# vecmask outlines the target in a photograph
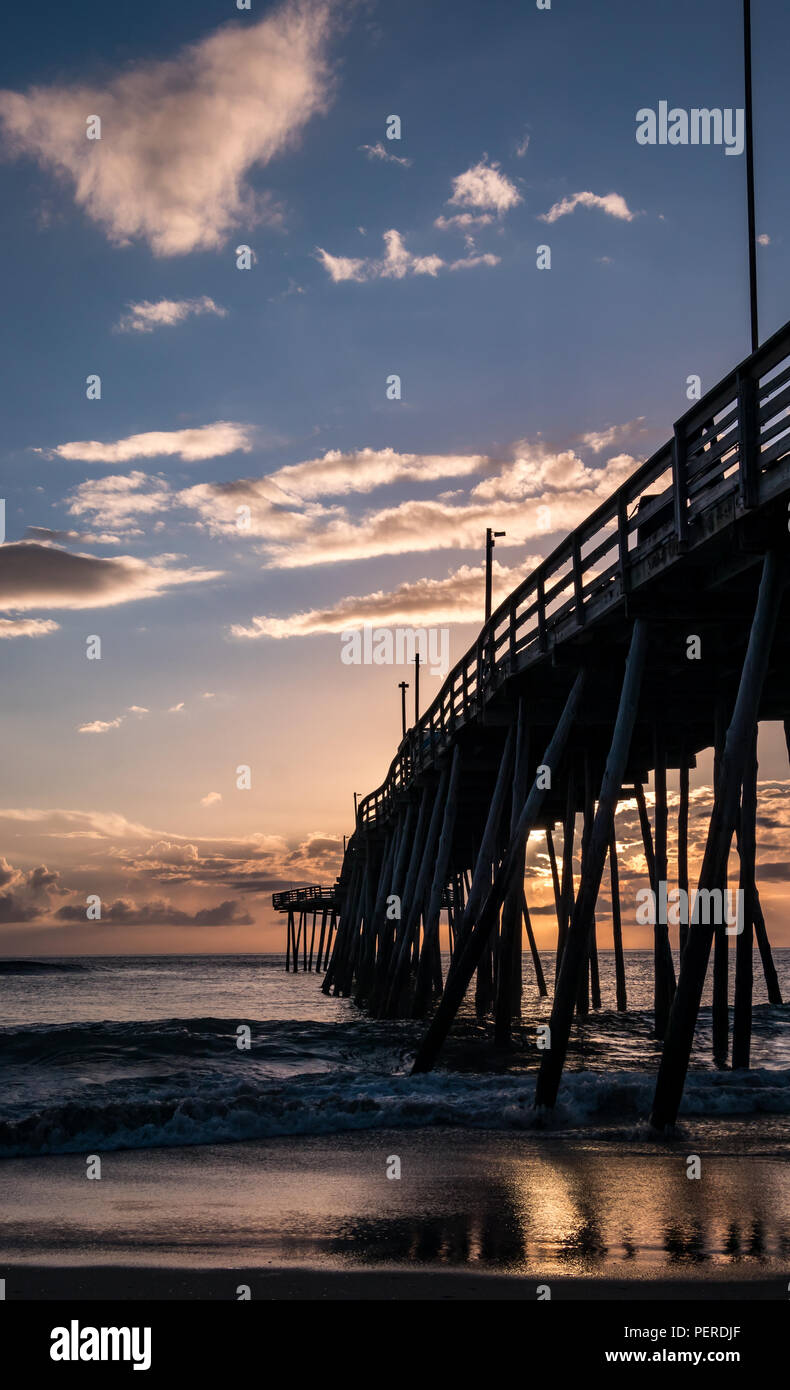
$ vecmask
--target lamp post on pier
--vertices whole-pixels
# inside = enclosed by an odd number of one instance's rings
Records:
[[[505,531],[493,531],[492,528],[487,528],[486,533],[485,612],[485,623],[490,619],[492,608],[492,574],[493,552],[495,545],[495,539],[506,535]]]
[[[406,691],[409,687],[409,683],[402,680],[399,684],[399,688],[401,692],[402,733],[402,737],[405,737],[407,728],[406,717]]]

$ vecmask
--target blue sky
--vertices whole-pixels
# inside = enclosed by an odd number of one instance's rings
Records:
[[[639,147],[634,113],[663,99],[682,108],[742,106],[741,0],[556,1],[547,12],[524,0],[468,4],[372,3],[277,7],[262,3],[107,4],[76,2],[5,10],[0,25],[2,355],[2,476],[10,554],[2,594],[7,617],[4,764],[9,948],[96,948],[96,931],[57,924],[56,910],[93,890],[118,898],[118,949],[145,949],[158,911],[170,950],[198,940],[176,916],[227,901],[224,944],[257,944],[266,903],[250,886],[333,876],[353,794],[379,783],[398,740],[400,670],[347,668],[339,661],[339,617],[381,615],[370,596],[385,596],[390,620],[446,622],[455,661],[474,637],[484,525],[504,525],[499,597],[672,431],[692,372],[708,387],[748,351],[744,160],[715,147]],[[764,0],[754,7],[760,301],[763,337],[784,323],[790,307],[786,161],[786,7]],[[54,550],[99,557],[85,576],[47,580]],[[173,452],[182,432],[208,429],[192,462]],[[44,861],[58,878],[42,897],[29,873]],[[102,113],[102,142],[83,140],[85,117]],[[253,500],[251,533],[238,531],[235,506]],[[117,496],[143,494],[148,510],[118,511]],[[142,332],[122,320],[165,302]],[[327,451],[341,455],[342,486],[328,482]],[[86,661],[85,638],[102,636],[102,661]],[[253,768],[252,791],[235,789],[238,764]],[[254,248],[254,268],[236,269],[237,245]],[[102,400],[85,399],[88,374],[101,374]],[[551,245],[551,271],[535,268],[538,245]],[[389,374],[401,375],[402,400],[385,398]],[[401,116],[402,140],[386,140],[388,115]],[[164,449],[124,442],[158,433]],[[550,506],[550,524],[534,521],[538,505]],[[271,474],[288,500],[272,502]]]

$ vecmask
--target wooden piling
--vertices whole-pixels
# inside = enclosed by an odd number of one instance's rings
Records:
[[[787,570],[784,554],[778,550],[766,554],[735,706],[727,735],[698,887],[709,890],[720,885],[727,862],[738,810],[738,799],[771,652],[781,602],[787,583]],[[667,1030],[652,1109],[652,1123],[660,1130],[676,1122],[692,1048],[697,1017],[710,953],[713,928],[692,919]]]
[[[568,762],[566,797],[566,806],[563,829],[563,842],[561,904],[562,911],[559,923],[557,952],[555,962],[555,984],[558,977],[568,929],[573,901],[575,895],[573,871],[573,862],[576,810],[575,793],[575,774],[573,756]]]
[[[465,939],[459,954],[451,964],[441,1001],[419,1049],[412,1069],[414,1073],[429,1071],[433,1065],[496,923],[507,891],[519,869],[521,845],[525,844],[540,814],[546,795],[545,789],[538,786],[535,778],[502,862],[497,871],[494,882]],[[576,719],[585,688],[585,673],[581,670],[576,678],[552,737],[541,761],[555,778],[564,756],[570,732]]]
[[[512,1017],[520,1015],[522,964],[522,905],[524,901],[525,843],[520,868],[505,899],[502,911],[495,999],[495,1041],[498,1046],[505,1046],[510,1042]],[[523,696],[518,704],[516,744],[512,788],[510,830],[512,836],[527,794],[528,782],[529,739],[526,718],[526,702]]]
[[[659,1040],[664,1037],[676,985],[674,966],[669,940],[667,915],[668,873],[668,816],[666,748],[659,729],[654,725],[655,854],[654,913],[654,1034]]]
[[[712,1051],[715,1064],[720,1069],[726,1066],[729,1048],[729,941],[723,918],[714,925],[714,950],[712,1016]],[[721,765],[727,730],[726,706],[721,698],[716,702],[715,717],[714,792],[721,774]],[[727,860],[722,865],[720,881],[716,886],[721,890],[723,903],[727,888]]]
[[[749,1069],[752,1022],[753,984],[753,917],[752,886],[754,882],[756,853],[757,766],[756,746],[757,739],[755,730],[743,777],[738,844],[740,860],[739,888],[742,910],[737,924],[740,929],[736,938],[735,986],[733,1020],[732,1069]]]
[[[443,809],[443,817],[426,915],[423,948],[418,967],[412,1014],[416,1019],[425,1016],[436,977],[436,961],[440,959],[440,924],[442,895],[446,886],[458,805],[458,796],[461,768],[460,749],[455,745]]]
[[[322,958],[324,949],[327,920],[327,909],[323,907],[321,918],[321,924],[318,949],[315,968],[316,974],[320,971]]]
[[[523,919],[534,968],[539,995],[546,998],[548,992],[541,960],[534,934],[525,893],[522,889],[522,907]]]
[[[381,1016],[393,1018],[402,1016],[405,1008],[405,995],[415,946],[419,946],[419,927],[433,871],[449,781],[450,764],[446,764],[442,771],[438,788],[430,797],[431,815],[422,843],[417,872],[410,890],[403,919],[400,942],[397,937],[389,989]]]
[[[291,949],[291,945],[293,929],[293,911],[289,907],[287,915],[287,938],[286,961],[285,972],[290,972]]]
[[[677,830],[677,873],[681,907],[679,933],[679,951],[681,959],[685,947],[688,934],[689,896],[688,845],[689,809],[689,756],[683,751],[679,773],[679,800]]]
[[[616,986],[616,1002],[617,1010],[623,1012],[627,1011],[627,995],[623,948],[618,862],[617,855],[616,834],[613,819],[613,824],[609,847],[610,878],[612,910],[613,942],[615,958]]]
[[[606,854],[613,830],[615,810],[621,789],[637,714],[648,644],[648,631],[644,620],[639,618],[634,623],[611,745],[607,760],[581,882],[566,941],[550,1022],[550,1047],[543,1052],[536,1088],[535,1107],[554,1107],[566,1055],[579,979],[588,948],[590,924],[598,893]]]

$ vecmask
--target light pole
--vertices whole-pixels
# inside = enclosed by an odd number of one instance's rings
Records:
[[[745,99],[747,202],[749,253],[750,316],[751,322],[751,351],[756,351],[759,345],[755,199],[752,83],[751,14],[751,0],[744,0],[743,16],[744,26],[744,71]]]
[[[415,667],[415,726],[419,720],[419,683],[420,661],[420,654],[416,652],[414,661]]]
[[[399,682],[399,688],[401,692],[402,731],[402,736],[405,737],[407,728],[406,717],[406,691],[410,685],[405,681]]]
[[[491,618],[492,604],[492,573],[493,551],[495,547],[495,539],[506,535],[505,531],[493,531],[491,527],[486,529],[486,563],[485,586],[485,623]]]

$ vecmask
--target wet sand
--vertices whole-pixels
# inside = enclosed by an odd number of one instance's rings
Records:
[[[252,1298],[369,1299],[536,1298],[538,1284],[549,1284],[553,1298],[644,1298],[747,1299],[786,1298],[790,1267],[790,1200],[784,1155],[748,1151],[754,1123],[745,1122],[742,1143],[706,1141],[700,1133],[661,1146],[637,1136],[560,1141],[513,1133],[446,1130],[378,1131],[214,1146],[126,1151],[103,1154],[101,1180],[86,1178],[86,1154],[5,1161],[0,1167],[0,1274],[6,1281],[6,1298],[236,1299],[238,1285],[250,1284]],[[688,1154],[700,1155],[701,1178],[687,1178]],[[396,1158],[401,1178],[387,1178]]]
[[[248,1286],[251,1301],[362,1301],[416,1300],[421,1301],[538,1301],[537,1285],[526,1277],[478,1274],[455,1270],[408,1271],[402,1270],[338,1271],[334,1270],[254,1268],[219,1270],[96,1267],[92,1268],[15,1266],[5,1268],[6,1299],[45,1301],[237,1301],[240,1287]],[[786,1280],[658,1279],[618,1280],[551,1278],[550,1287],[552,1301],[729,1301],[746,1302],[787,1301]]]

